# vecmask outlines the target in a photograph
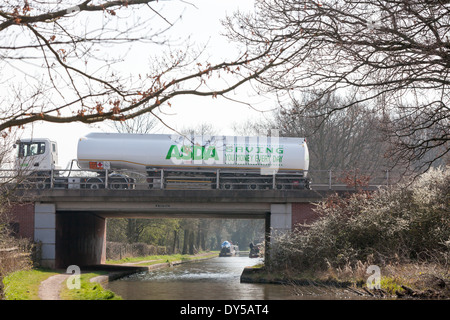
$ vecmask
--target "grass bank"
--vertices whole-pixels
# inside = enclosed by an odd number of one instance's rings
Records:
[[[41,283],[50,277],[61,273],[52,270],[37,268],[35,269],[18,271],[12,273],[5,277],[3,281],[5,289],[4,290],[4,300],[40,300],[39,294],[39,290]],[[107,273],[104,272],[93,272],[80,275],[80,289],[75,289],[69,290],[63,283],[61,287],[61,299],[66,300],[115,300],[122,299],[111,291],[106,290],[99,284],[94,282],[90,282],[90,279]]]
[[[14,272],[8,275],[3,279],[4,289],[4,300],[39,300],[39,287],[41,282],[45,280],[51,276],[59,274],[59,273],[52,270],[44,269],[34,269],[30,270],[25,270]]]
[[[116,294],[112,291],[104,289],[102,285],[96,282],[91,282],[91,279],[107,273],[105,272],[92,272],[90,273],[82,274],[80,278],[80,289],[70,289],[64,285],[61,291],[60,296],[62,300],[123,300],[120,296]]]
[[[4,289],[4,300],[39,300],[39,290],[41,283],[52,276],[60,274],[60,272],[54,270],[39,268],[28,270],[23,270],[11,273],[3,279]],[[93,271],[80,274],[80,289],[70,289],[62,282],[60,296],[64,300],[119,300],[122,298],[109,290],[104,289],[100,283],[96,282],[91,282],[91,279],[102,277],[107,279],[109,273],[105,271]],[[107,261],[107,265],[114,265],[151,266],[161,267],[168,266],[184,262],[210,258],[218,256],[218,251],[204,252],[194,255],[183,255],[179,254],[173,255],[157,255],[142,257],[127,258],[119,260],[111,260]]]
[[[197,254],[193,255],[184,255],[180,254],[168,255],[154,255],[142,257],[133,257],[125,258],[118,260],[107,260],[105,264],[114,265],[123,265],[144,266],[148,266],[165,263],[174,264],[182,262],[193,261],[202,259],[215,257],[218,256],[219,251],[212,251],[208,252],[201,252]]]

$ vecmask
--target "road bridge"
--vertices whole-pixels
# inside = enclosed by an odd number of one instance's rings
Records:
[[[291,230],[297,223],[307,223],[316,218],[312,209],[313,203],[319,201],[331,193],[348,191],[314,190],[122,190],[100,189],[96,190],[84,189],[34,189],[30,190],[17,190],[28,205],[17,205],[13,211],[13,219],[19,234],[41,243],[41,265],[52,268],[66,268],[70,265],[89,265],[105,263],[106,248],[106,218],[219,218],[242,219],[265,219],[266,235]]]

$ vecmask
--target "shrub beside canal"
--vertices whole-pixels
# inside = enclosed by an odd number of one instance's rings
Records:
[[[403,287],[409,288],[405,283],[426,286],[430,286],[434,282],[440,284],[437,289],[448,295],[450,283],[449,265],[450,261],[450,216],[449,212],[450,186],[450,167],[446,170],[432,170],[413,181],[397,186],[370,192],[359,192],[350,194],[346,197],[331,197],[317,205],[316,210],[320,217],[317,221],[296,231],[278,236],[272,239],[270,258],[265,264],[267,271],[273,273],[280,273],[291,276],[307,272],[324,277],[352,278],[356,282],[365,282],[369,276],[366,272],[368,265],[378,265],[381,269],[381,275],[385,285],[395,291],[409,291]],[[412,280],[403,270],[408,269],[410,275],[415,275]],[[425,278],[434,280],[425,282]]]

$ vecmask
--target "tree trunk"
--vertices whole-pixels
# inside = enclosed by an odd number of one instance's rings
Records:
[[[176,253],[177,245],[178,236],[178,232],[177,230],[173,230],[174,238],[173,237],[172,253],[174,254]]]
[[[185,229],[184,232],[183,247],[182,254],[187,254],[188,252],[189,235],[189,230],[187,229]]]

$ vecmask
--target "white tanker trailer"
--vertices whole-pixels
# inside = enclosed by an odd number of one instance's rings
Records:
[[[117,188],[134,188],[134,178],[123,170],[137,172],[146,175],[149,188],[163,188],[182,183],[187,184],[200,183],[210,188],[238,189],[283,188],[309,188],[307,172],[309,165],[309,155],[305,138],[265,137],[207,136],[185,136],[161,134],[91,133],[79,139],[76,160],[80,169],[95,172],[94,176],[63,177],[57,167],[57,144],[47,139],[20,140],[17,167],[31,170],[33,175],[47,186],[49,182],[41,178],[51,172],[54,181],[51,185],[62,187],[73,185],[83,188],[101,188],[106,186]]]

